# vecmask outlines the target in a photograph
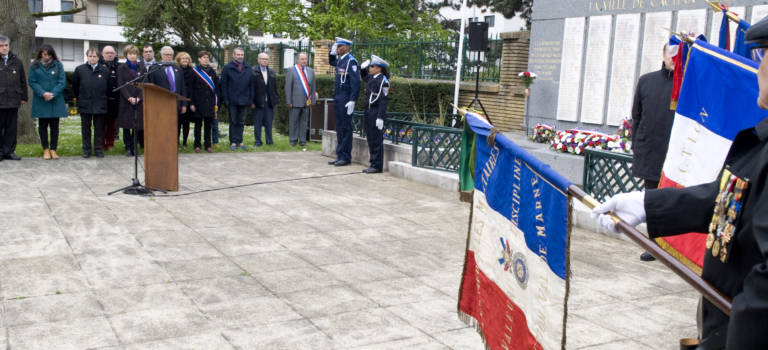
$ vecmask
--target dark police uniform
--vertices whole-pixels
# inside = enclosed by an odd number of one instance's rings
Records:
[[[343,163],[347,163],[351,162],[352,137],[352,116],[347,114],[347,108],[344,106],[350,101],[354,102],[358,99],[361,83],[358,63],[350,52],[340,58],[335,55],[329,54],[329,62],[331,66],[335,66],[334,103],[337,139],[338,143],[336,151],[337,155],[337,161]]]
[[[364,118],[365,131],[370,155],[370,167],[380,172],[383,168],[383,130],[379,130],[376,124],[377,119],[385,119],[390,84],[385,74],[380,73],[375,76],[368,75],[368,69],[361,69],[361,77],[366,82]]]

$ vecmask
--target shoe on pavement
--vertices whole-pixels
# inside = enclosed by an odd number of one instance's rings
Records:
[[[195,153],[200,153],[201,151],[200,147],[195,147],[194,150]]]
[[[337,159],[334,160],[328,162],[329,165],[334,165],[338,162],[340,161]]]
[[[89,151],[84,151],[82,157],[85,158],[89,158],[91,156],[91,152]]]
[[[376,168],[371,167],[363,170],[362,171],[362,172],[368,174],[381,173],[382,171],[383,170],[379,169]]]
[[[209,148],[206,148],[206,150],[208,153],[212,153],[214,152],[212,148],[211,147],[207,147]]]
[[[654,261],[657,259],[649,253],[647,252],[643,252],[640,257],[640,260],[646,262]]]
[[[20,157],[14,153],[11,153],[4,156],[4,159],[17,160],[21,160],[21,157]]]
[[[52,149],[48,152],[50,152],[51,158],[55,160],[60,158],[56,152],[57,151]]]
[[[43,155],[43,159],[48,160],[52,159],[51,158],[50,151],[49,149],[44,149]]]
[[[233,151],[234,151],[238,148],[237,147],[235,144],[231,144],[230,146],[230,150]]]
[[[96,150],[95,152],[95,156],[98,158],[103,158],[104,156],[104,154],[102,150]]]
[[[333,165],[336,166],[346,166],[350,165],[350,162],[348,161],[338,161]]]

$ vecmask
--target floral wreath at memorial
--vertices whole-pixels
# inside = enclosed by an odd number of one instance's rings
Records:
[[[598,131],[594,131],[577,129],[557,130],[552,126],[540,123],[536,125],[530,138],[533,141],[539,143],[548,143],[552,149],[557,151],[579,155],[583,154],[586,148],[605,150],[614,152],[625,153],[631,153],[631,122],[629,118],[624,118],[618,128],[618,134],[610,135]]]

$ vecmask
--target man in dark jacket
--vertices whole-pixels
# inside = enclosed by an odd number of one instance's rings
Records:
[[[107,105],[107,113],[104,118],[104,127],[102,147],[105,151],[113,147],[115,138],[117,137],[117,127],[116,129],[117,116],[119,112],[119,103],[120,91],[114,92],[111,90],[117,86],[117,71],[119,64],[117,57],[117,53],[113,46],[107,45],[102,49],[101,56],[101,62],[110,72],[110,86],[113,88],[108,92]]]
[[[97,157],[103,157],[102,142],[105,116],[108,110],[108,95],[111,88],[109,69],[103,64],[99,62],[99,51],[95,48],[89,48],[87,52],[87,62],[77,67],[72,78],[72,86],[77,99],[78,111],[81,117],[81,130],[83,154],[83,158],[89,158],[93,149]],[[91,128],[93,124],[93,143],[91,143]]]
[[[668,45],[664,45],[663,54],[663,64],[661,69],[641,76],[637,84],[632,110],[632,144],[633,156],[632,171],[634,176],[644,179],[645,189],[658,188],[661,172],[667,151],[671,130],[673,124],[675,111],[670,108],[670,102],[673,86],[674,66],[673,55]],[[641,256],[642,261],[654,261],[654,257],[645,251]]]
[[[26,76],[22,62],[10,51],[10,39],[0,34],[0,161],[6,159],[21,160],[15,153],[18,122],[18,109],[26,103],[28,99]]]
[[[235,151],[238,147],[247,151],[247,146],[243,145],[243,137],[245,118],[248,112],[249,105],[253,109],[254,91],[253,84],[254,74],[252,69],[244,60],[244,50],[238,47],[233,50],[233,59],[230,63],[226,64],[222,70],[220,83],[221,87],[221,102],[226,106],[229,111],[230,124],[229,128],[230,150]]]
[[[255,141],[254,146],[259,148],[262,144],[261,133],[262,126],[264,128],[266,145],[273,145],[272,132],[272,124],[274,117],[274,110],[278,102],[276,73],[272,69],[268,67],[269,61],[269,56],[265,53],[260,53],[258,57],[259,68],[254,71],[254,98],[253,103],[255,107],[254,112],[254,129]]]

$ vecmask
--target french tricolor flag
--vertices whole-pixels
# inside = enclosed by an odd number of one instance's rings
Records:
[[[473,203],[464,271],[458,310],[460,318],[478,329],[489,349],[563,349],[566,344],[566,303],[568,292],[568,261],[569,201],[567,190],[571,183],[503,135],[492,132],[493,127],[482,115],[467,112],[465,119],[477,137],[476,144]]]
[[[673,125],[668,149],[661,176],[660,187],[686,187],[714,181],[723,165],[732,141],[740,130],[753,127],[768,115],[768,111],[760,109],[756,103],[759,90],[757,80],[758,63],[701,41],[697,40],[690,49],[682,87]],[[705,250],[705,235],[699,232],[683,235],[660,238],[656,241],[671,254],[700,274]]]

